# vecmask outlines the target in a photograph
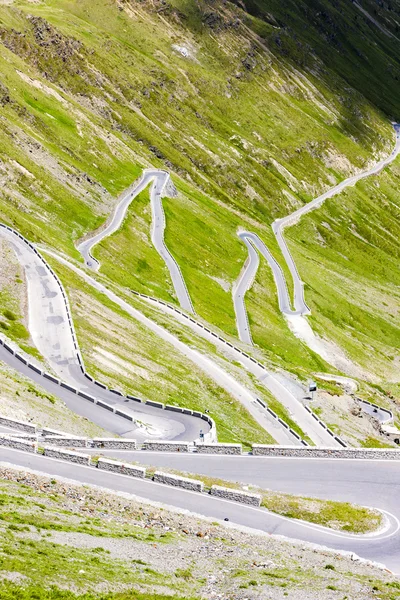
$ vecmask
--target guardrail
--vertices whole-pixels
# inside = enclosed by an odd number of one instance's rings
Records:
[[[379,422],[383,423],[386,423],[390,421],[393,421],[394,416],[392,411],[388,409],[379,406],[367,400],[362,399],[358,397],[354,397],[358,402],[366,404],[372,407],[377,410],[378,410],[387,414],[389,416],[384,420]]]
[[[309,445],[306,441],[302,439],[300,435],[293,430],[285,421],[281,418],[269,407],[260,399],[256,397],[256,400],[268,413],[271,416],[281,424],[292,436],[296,438],[296,440],[300,441],[302,445],[307,446]]]
[[[262,369],[268,373],[266,367],[261,363],[236,346],[226,340],[211,330],[203,324],[189,316],[179,309],[169,303],[131,289],[131,293],[135,295],[162,305],[177,313],[206,331],[207,332],[232,349],[238,352],[246,358],[253,362]],[[306,441],[301,439],[290,427],[282,418],[279,422],[304,445],[308,445]],[[274,418],[278,419],[277,416],[271,409],[267,409]],[[266,408],[266,405],[260,399],[256,398],[260,405]]]
[[[41,261],[46,269],[52,274],[61,292],[67,315],[71,334],[77,358],[82,374],[90,381],[102,389],[109,391],[119,396],[140,402],[161,410],[164,410],[164,404],[153,401],[144,401],[139,398],[128,395],[124,395],[120,392],[111,388],[97,381],[87,373],[80,350],[71,314],[71,309],[67,296],[60,280],[32,243],[31,243],[18,232],[11,227],[0,222],[0,227],[7,230],[20,239],[34,252]],[[20,361],[29,368],[46,379],[72,392],[104,409],[133,422],[135,422],[134,418],[130,414],[103,401],[99,400],[77,388],[66,383],[39,368],[28,360],[21,354],[13,349],[1,336],[0,338],[0,344]],[[194,416],[204,420],[210,427],[210,431],[204,435],[204,440],[211,441],[216,441],[217,435],[215,423],[212,418],[199,412],[193,411],[189,409],[180,407],[176,407],[176,411],[185,414]]]
[[[336,440],[342,447],[346,448],[347,444],[336,434],[324,423],[319,418],[308,406],[305,406],[305,408],[312,416],[316,421],[318,421],[322,428],[323,427],[328,433],[328,434],[332,436],[332,438]]]

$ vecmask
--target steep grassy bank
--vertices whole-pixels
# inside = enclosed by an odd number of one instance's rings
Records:
[[[4,600],[118,600],[164,600],[172,595],[180,600],[216,595],[234,599],[249,595],[256,600],[268,597],[282,598],[286,595],[300,595],[306,600],[350,597],[355,600],[364,600],[378,593],[383,600],[393,600],[400,585],[397,578],[389,573],[330,551],[318,552],[304,544],[298,545],[278,540],[273,537],[241,532],[210,520],[174,513],[162,508],[141,503],[128,496],[122,497],[112,493],[1,467],[0,472],[0,547],[1,551],[0,594]]]

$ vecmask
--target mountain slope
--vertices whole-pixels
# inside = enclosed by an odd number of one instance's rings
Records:
[[[182,270],[197,314],[232,336],[237,335],[231,292],[248,253],[236,233],[241,227],[257,232],[284,267],[269,225],[275,218],[285,215],[355,171],[360,170],[390,152],[394,138],[390,120],[399,116],[399,99],[397,22],[399,18],[399,3],[383,4],[316,1],[280,3],[274,0],[239,2],[164,0],[143,1],[91,0],[16,0],[0,7],[0,218],[29,238],[79,259],[74,243],[106,220],[120,193],[149,165],[169,169],[179,193],[176,198],[163,199],[167,221],[166,242]],[[395,243],[364,229],[367,214],[384,223],[390,240],[396,239],[396,198],[389,220],[380,206],[382,195],[370,192],[374,183],[366,182],[339,197],[343,212],[351,211],[352,223],[336,213],[337,198],[288,233],[312,309],[311,321],[321,335],[331,338],[382,380],[396,380],[396,349],[400,342]],[[170,282],[146,236],[149,217],[145,193],[137,204],[133,203],[125,227],[94,250],[110,281],[170,300],[175,299]],[[248,299],[249,316],[261,357],[306,379],[315,371],[328,370],[329,366],[293,336],[280,313],[271,274],[263,263]],[[358,311],[356,341],[346,338],[338,313],[350,314],[350,296]],[[374,236],[377,257],[370,261],[359,238],[346,234],[353,225],[362,237]],[[371,301],[361,303],[356,288],[367,279],[366,296],[391,304],[391,318]],[[324,222],[341,231],[320,243],[314,234],[316,222],[320,236]],[[343,235],[353,260],[343,262]],[[376,275],[376,265],[390,259],[390,267]],[[380,292],[388,276],[394,281],[390,292]],[[341,278],[347,293],[339,292]],[[354,199],[366,194],[369,202]],[[128,243],[130,252],[120,260]]]

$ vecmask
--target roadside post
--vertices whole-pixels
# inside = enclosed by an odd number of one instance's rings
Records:
[[[309,385],[309,391],[311,394],[311,398],[313,402],[314,399],[314,392],[318,391],[317,390],[317,385],[316,383],[312,381]]]

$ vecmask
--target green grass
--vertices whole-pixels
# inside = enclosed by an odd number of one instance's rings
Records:
[[[0,159],[6,182],[0,189],[0,220],[11,224],[33,242],[40,242],[79,259],[74,242],[106,221],[118,196],[148,164],[170,170],[181,195],[164,201],[167,219],[166,242],[180,265],[198,314],[228,335],[237,335],[230,290],[246,258],[245,246],[237,239],[238,226],[257,231],[282,263],[269,226],[276,217],[283,216],[347,175],[352,167],[361,168],[391,146],[392,132],[389,117],[398,113],[399,83],[395,76],[399,55],[396,41],[378,33],[362,19],[355,5],[340,1],[338,7],[325,0],[308,0],[304,12],[291,0],[285,8],[276,0],[252,0],[245,10],[228,2],[216,8],[221,27],[214,30],[205,23],[205,5],[181,0],[167,1],[162,16],[140,3],[135,17],[104,0],[45,0],[39,4],[20,0],[0,7],[1,112]],[[328,231],[329,245],[322,247],[315,242],[315,228],[301,224],[288,233],[312,309],[311,323],[318,334],[333,338],[353,359],[365,365],[373,357],[375,375],[392,381],[399,338],[398,307],[396,169],[379,191],[367,182],[343,195],[348,212],[326,214],[326,207],[306,219],[317,219],[320,234],[327,234],[322,222],[340,220],[337,235]],[[171,300],[174,294],[165,266],[149,243],[148,203],[146,192],[134,202],[122,230],[96,249],[108,280]],[[254,340],[268,362],[306,379],[315,371],[327,371],[330,367],[292,335],[278,310],[274,281],[263,261],[253,289],[246,297]],[[223,400],[217,411],[222,439],[250,441],[258,430]],[[165,395],[168,401],[199,406],[221,392],[205,382],[206,392],[195,398],[181,387],[173,391],[169,380]],[[359,250],[361,240],[349,234],[347,217],[350,212],[360,235],[370,237],[372,252]],[[378,17],[392,30],[397,8],[376,7]],[[185,59],[171,49],[176,42],[192,47],[196,59]],[[139,393],[158,395],[160,388],[143,380],[134,380]],[[88,347],[94,333],[83,319],[79,330],[80,342]],[[19,344],[27,332],[1,317]],[[187,374],[174,354],[171,376]],[[382,302],[393,303],[390,318],[381,313]],[[114,381],[131,386],[130,378],[117,376]],[[391,281],[390,295],[381,287]]]
[[[327,336],[340,345],[355,362],[381,378],[381,387],[386,387],[385,381],[391,380],[397,370],[396,363],[397,349],[400,342],[400,327],[399,314],[400,296],[398,289],[400,282],[398,266],[399,253],[397,239],[400,233],[397,216],[399,205],[397,192],[400,173],[400,164],[398,160],[378,176],[358,183],[355,187],[326,202],[320,209],[309,214],[296,226],[286,231],[300,273],[306,284],[304,293],[312,311],[310,321],[316,333]]]
[[[22,586],[9,582],[5,581],[0,584],[0,597],[4,600],[168,600],[172,597],[170,595],[146,593],[131,590],[126,592],[104,593],[100,595],[96,592],[92,593],[77,594],[71,591],[62,590],[55,586],[48,589],[42,586],[32,585]],[[179,595],[174,597],[178,600],[190,600],[190,598]]]
[[[151,238],[151,221],[152,223],[149,189],[147,188],[134,199],[121,228],[94,248],[94,256],[101,262],[101,272],[115,282],[126,287],[170,302],[175,300],[175,294],[168,270],[163,260],[152,245]]]
[[[268,490],[264,490],[254,486],[246,486],[246,491],[254,492],[261,495],[261,506],[274,513],[293,519],[301,520],[342,531],[346,531],[359,534],[375,531],[382,524],[382,516],[379,512],[350,503],[326,500],[295,495]],[[218,485],[233,489],[243,489],[243,484],[227,480],[162,467],[162,471],[198,480],[203,482],[205,491],[210,490],[212,485]],[[152,478],[155,471],[161,469],[154,467],[146,467],[146,477]]]
[[[115,387],[133,395],[204,412],[206,408],[217,424],[218,437],[220,441],[238,441],[248,447],[253,443],[274,443],[273,439],[255,420],[240,403],[179,352],[104,296],[78,279],[69,269],[60,265],[55,259],[49,258],[50,263],[60,278],[69,296],[73,319],[86,367],[91,375],[111,387]]]
[[[128,559],[117,559],[109,556],[110,552],[103,549],[101,545],[91,548],[80,548],[78,544],[73,543],[66,545],[54,541],[48,537],[57,532],[83,533],[90,537],[125,538],[151,544],[168,544],[174,541],[174,535],[169,532],[158,532],[112,519],[106,519],[81,512],[63,508],[60,504],[62,497],[51,493],[51,484],[46,486],[48,494],[4,481],[2,480],[0,498],[0,571],[18,573],[25,581],[27,588],[26,595],[30,588],[40,587],[44,591],[41,597],[46,598],[46,589],[57,598],[57,590],[54,586],[81,593],[92,591],[102,582],[106,582],[105,590],[120,589],[121,584],[128,588],[138,587],[144,591],[150,591],[158,586],[167,586],[170,591],[182,589],[182,584],[166,574],[144,568]],[[13,587],[3,581],[0,585],[6,593],[14,594]],[[2,590],[0,586],[0,594],[3,599]],[[132,588],[131,597],[135,597]],[[36,534],[32,540],[32,533]]]

